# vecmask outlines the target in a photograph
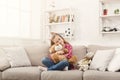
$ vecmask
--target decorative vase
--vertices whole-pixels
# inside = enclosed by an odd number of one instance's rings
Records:
[[[103,10],[103,15],[107,15],[108,14],[108,10],[106,9]]]

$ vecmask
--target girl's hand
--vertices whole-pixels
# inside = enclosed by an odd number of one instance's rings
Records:
[[[64,54],[64,51],[60,50],[62,51],[57,51],[57,54],[61,55]]]

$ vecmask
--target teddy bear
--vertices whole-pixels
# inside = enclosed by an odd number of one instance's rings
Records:
[[[54,23],[52,22],[57,23],[58,21],[60,16],[58,16],[55,14],[50,13],[49,19],[49,23]]]
[[[62,60],[68,60],[68,62],[73,64],[77,62],[77,57],[75,56],[73,56],[69,59],[68,59],[63,55],[68,53],[68,50],[66,48],[62,48],[64,47],[60,44],[55,44],[51,46],[49,50],[49,52],[52,54],[50,56],[54,63],[57,63]]]
[[[68,61],[69,63],[75,65],[76,65],[77,61],[77,58],[74,54],[73,57],[72,55],[70,59],[68,59]]]
[[[79,70],[84,71],[88,70],[89,68],[89,66],[94,55],[94,53],[92,52],[90,52],[86,54],[84,58],[79,61],[78,61],[77,65],[79,68]]]
[[[62,54],[66,54],[68,51],[67,49],[63,49],[62,45],[60,44],[55,44],[51,46],[49,50],[49,52],[52,54],[50,56],[54,63],[58,63],[60,61],[64,59],[66,59],[66,57]]]
[[[51,12],[49,18],[49,23],[50,23],[54,22],[55,14],[51,14]]]
[[[60,44],[56,44],[52,45],[49,49],[50,54],[51,53],[55,53],[55,52],[59,54],[65,54],[69,51],[65,48],[63,50],[63,46]]]

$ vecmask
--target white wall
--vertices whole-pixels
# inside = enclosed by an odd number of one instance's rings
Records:
[[[44,0],[32,0],[32,28],[31,26],[32,30],[31,28],[32,32],[31,30],[32,34],[31,32],[32,35],[30,35],[34,37],[32,38],[40,38],[41,37],[43,32],[42,33],[43,29],[42,29],[44,25],[43,22],[44,24],[43,20],[44,22],[44,17],[42,16],[44,16],[45,2]]]
[[[75,26],[76,27],[76,31],[75,36],[76,34],[75,41],[72,43],[79,44],[96,44],[111,45],[120,45],[120,34],[111,34],[102,36],[99,31],[99,0],[91,0],[93,1],[87,0],[54,0],[55,2],[55,4],[56,8],[60,8],[71,7],[76,8],[78,10],[77,13],[78,14],[77,17],[78,18],[77,23]],[[47,0],[48,1],[49,3],[49,0]],[[48,7],[48,2],[47,4]]]

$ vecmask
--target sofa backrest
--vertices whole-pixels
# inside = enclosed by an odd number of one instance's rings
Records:
[[[41,61],[42,58],[46,56],[48,56],[49,52],[49,44],[47,43],[41,43],[37,45],[29,45],[31,44],[27,45],[23,45],[19,46],[20,45],[16,45],[12,46],[14,45],[7,46],[9,45],[6,46],[2,45],[1,47],[0,45],[1,49],[3,47],[24,47],[25,51],[26,51],[28,56],[30,60],[32,65],[34,66],[38,66],[39,65],[44,66]],[[73,49],[73,54],[77,56],[78,60],[82,59],[86,54],[87,50],[88,49],[84,46],[80,45],[72,45]]]
[[[94,54],[97,50],[101,50],[114,49],[120,47],[118,46],[107,46],[95,45],[88,45],[87,50],[87,52],[94,52]]]
[[[42,58],[48,55],[49,51],[48,53],[49,45],[45,43],[43,44],[41,43],[40,45],[26,46],[24,46],[25,49],[27,53],[32,65],[34,66],[38,66],[39,65],[43,66],[42,62],[41,61]]]
[[[46,56],[48,56],[49,52],[48,49],[49,51],[49,45],[47,44],[42,44],[39,46],[25,46],[25,49],[28,54],[29,57],[32,65],[34,66],[39,65],[44,66],[41,61],[42,58]],[[84,46],[82,46],[78,45],[80,46],[72,45],[73,47],[73,54],[77,56],[78,60],[82,59],[86,54],[87,48]]]
[[[76,55],[78,60],[82,59],[86,54],[87,52],[87,48],[85,46],[81,45],[72,45],[73,47],[73,54]]]

